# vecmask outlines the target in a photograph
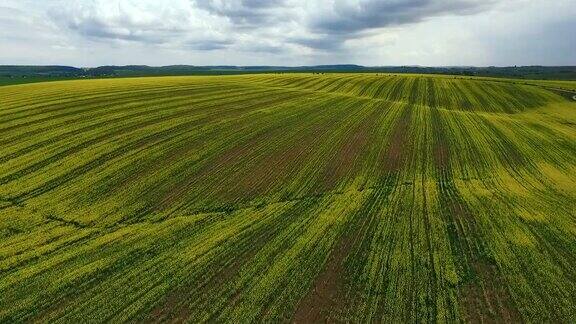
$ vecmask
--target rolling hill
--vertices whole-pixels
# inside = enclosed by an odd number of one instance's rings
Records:
[[[409,74],[330,74],[295,73],[218,76],[160,77],[64,81],[0,87],[0,322],[220,321],[231,322],[291,321],[472,322],[573,322],[576,318],[576,102],[572,98],[576,82],[529,81]]]

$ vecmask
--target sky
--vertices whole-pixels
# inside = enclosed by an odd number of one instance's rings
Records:
[[[438,66],[576,65],[576,0],[278,0],[0,0],[0,64],[46,65],[51,64],[85,67],[137,64],[158,66],[177,64],[200,65],[277,65],[290,66],[332,64],[357,64],[369,66],[411,65]]]

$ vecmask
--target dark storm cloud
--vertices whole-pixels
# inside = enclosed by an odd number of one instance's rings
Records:
[[[207,0],[192,0],[196,7],[207,11],[213,14],[228,18],[232,22],[240,27],[254,27],[256,28],[276,22],[279,17],[283,15],[283,11],[286,10],[287,4],[286,0],[235,0],[229,1]]]
[[[320,8],[321,14],[308,16],[307,28],[315,37],[301,40],[297,43],[321,50],[332,50],[339,47],[342,43],[349,39],[355,38],[362,34],[376,29],[394,26],[398,26],[416,23],[432,17],[443,16],[455,16],[475,14],[491,8],[497,2],[493,0],[476,1],[472,0],[454,0],[450,1],[436,0],[366,0],[362,1],[335,1],[331,5]]]
[[[337,1],[327,10],[328,15],[321,15],[311,18],[310,26],[313,31],[320,33],[349,35],[357,33],[367,29],[379,28],[388,26],[415,23],[431,17],[443,15],[464,15],[476,13],[490,8],[496,1],[486,0],[481,1],[463,0],[454,0],[450,1],[434,0],[368,0],[355,2]]]
[[[302,32],[301,35],[285,37],[284,42],[307,47],[316,50],[334,50],[340,48],[347,39],[353,38],[364,32],[379,28],[415,23],[431,17],[446,15],[465,15],[477,13],[490,8],[497,0],[403,0],[317,1],[255,0],[235,0],[227,1],[209,0],[205,1],[193,0],[196,6],[211,13],[228,19],[238,30],[249,29],[255,30],[292,23],[296,24]]]

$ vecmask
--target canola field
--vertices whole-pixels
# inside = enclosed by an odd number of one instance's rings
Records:
[[[418,75],[347,74],[270,74],[262,75],[171,77],[66,81],[0,87],[0,323],[39,322],[62,323],[97,322],[388,322],[576,322],[576,102],[572,97],[576,82],[532,82]]]

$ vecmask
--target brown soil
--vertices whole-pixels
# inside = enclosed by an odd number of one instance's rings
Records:
[[[466,322],[475,323],[481,323],[485,322],[494,323],[502,322],[507,323],[521,323],[522,319],[521,315],[515,306],[513,301],[503,280],[496,265],[481,261],[473,261],[472,266],[480,282],[467,284],[461,290],[461,299],[462,297],[461,309]]]
[[[338,148],[336,153],[327,166],[321,179],[320,188],[321,191],[332,190],[338,183],[344,177],[348,174],[354,174],[360,166],[356,161],[363,160],[358,157],[363,153],[373,137],[378,118],[382,111],[374,107],[374,111],[359,123],[356,127],[347,137],[343,144]]]
[[[436,164],[438,168],[443,170],[448,168],[449,166],[449,153],[448,146],[443,140],[439,140],[434,147],[434,157]]]
[[[353,247],[355,238],[363,231],[368,223],[367,216],[362,225],[352,232],[344,233],[342,237],[336,244],[329,256],[322,272],[316,277],[311,288],[308,293],[298,304],[292,319],[293,323],[337,322],[334,311],[343,310],[346,306],[346,295],[344,283],[345,268],[344,263]],[[386,172],[397,172],[401,169],[408,141],[406,133],[410,124],[411,110],[407,107],[402,113],[392,131],[387,152],[380,158]],[[342,146],[342,151],[353,157],[362,147],[362,143],[369,140],[370,136],[368,131],[369,127],[364,127],[363,131],[358,128],[350,142]],[[347,158],[339,161],[345,162]],[[367,215],[356,215],[361,217]],[[353,219],[352,222],[359,221]]]
[[[171,322],[186,322],[192,314],[192,310],[188,306],[185,301],[189,300],[191,293],[195,293],[199,290],[204,291],[208,294],[210,290],[220,287],[237,275],[244,263],[252,258],[257,253],[258,249],[256,248],[238,256],[235,261],[232,262],[216,272],[216,274],[203,283],[194,283],[180,286],[171,292],[167,297],[164,302],[153,309],[150,314],[148,322],[159,322],[167,319]],[[239,295],[238,291],[235,295]],[[236,297],[231,298],[235,299]]]
[[[237,280],[238,275],[244,265],[252,260],[264,245],[270,241],[283,227],[276,221],[270,223],[275,226],[265,226],[259,229],[257,233],[245,233],[243,238],[238,242],[243,248],[235,255],[234,259],[223,265],[217,263],[212,267],[218,270],[207,273],[203,276],[204,280],[198,280],[183,284],[168,294],[164,301],[152,310],[147,321],[151,322],[166,321],[167,319],[172,322],[186,322],[195,310],[191,309],[187,302],[194,302],[195,305],[201,305],[207,303],[206,297],[212,296],[214,291],[222,291],[227,283],[233,280]],[[295,211],[299,210],[302,206],[297,204],[277,217],[284,220],[289,215],[293,215]],[[226,305],[235,305],[241,295],[241,290],[233,292]],[[197,296],[197,300],[190,300],[193,295]],[[216,322],[216,317],[207,321],[210,322]],[[292,218],[291,221],[295,221],[298,218]],[[212,314],[216,316],[219,314]]]
[[[347,236],[338,242],[332,251],[325,265],[324,269],[316,278],[312,287],[304,298],[299,303],[292,319],[293,323],[308,323],[335,322],[336,320],[331,317],[330,311],[334,309],[342,309],[345,301],[342,284],[342,277],[344,272],[343,265],[353,241]]]
[[[400,171],[402,164],[404,161],[406,149],[408,142],[407,132],[409,128],[411,116],[411,110],[409,107],[405,107],[401,115],[395,125],[390,136],[389,145],[388,149],[384,155],[382,160],[386,173],[394,173]]]
[[[434,136],[433,153],[434,162],[436,167],[438,171],[443,172],[447,172],[443,174],[443,177],[447,177],[450,176],[446,173],[451,172],[450,165],[450,155],[449,144],[447,141],[446,134],[443,127],[442,123],[442,118],[438,110],[432,110],[431,113],[433,132]]]
[[[207,161],[201,169],[195,174],[188,177],[177,184],[161,198],[158,208],[160,210],[165,210],[169,208],[195,183],[202,183],[206,179],[211,177],[220,170],[224,170],[227,167],[245,158],[249,153],[253,151],[257,144],[261,142],[262,139],[268,136],[272,132],[271,128],[253,137],[246,142],[237,145],[227,150],[222,154],[210,161]]]
[[[325,131],[326,127],[319,127],[315,131],[296,140],[284,151],[279,151],[265,157],[251,166],[247,171],[242,173],[235,181],[235,186],[225,188],[224,198],[229,199],[234,199],[240,197],[247,199],[259,195],[264,194],[274,186],[283,182],[290,174],[297,164],[302,162],[313,152],[314,144],[317,138],[321,137]]]
[[[28,320],[29,323],[45,323],[50,322],[51,317],[60,312],[74,300],[72,297],[68,296],[60,300],[56,301],[46,309],[38,314],[33,318]]]
[[[172,292],[167,298],[165,302],[160,306],[158,306],[152,310],[148,319],[143,322],[152,323],[161,322],[165,317],[169,316],[172,322],[182,323],[186,321],[191,315],[190,311],[187,307],[179,305],[180,301],[186,300],[187,293],[187,289],[183,288],[179,288]],[[177,308],[177,311],[173,313]]]

